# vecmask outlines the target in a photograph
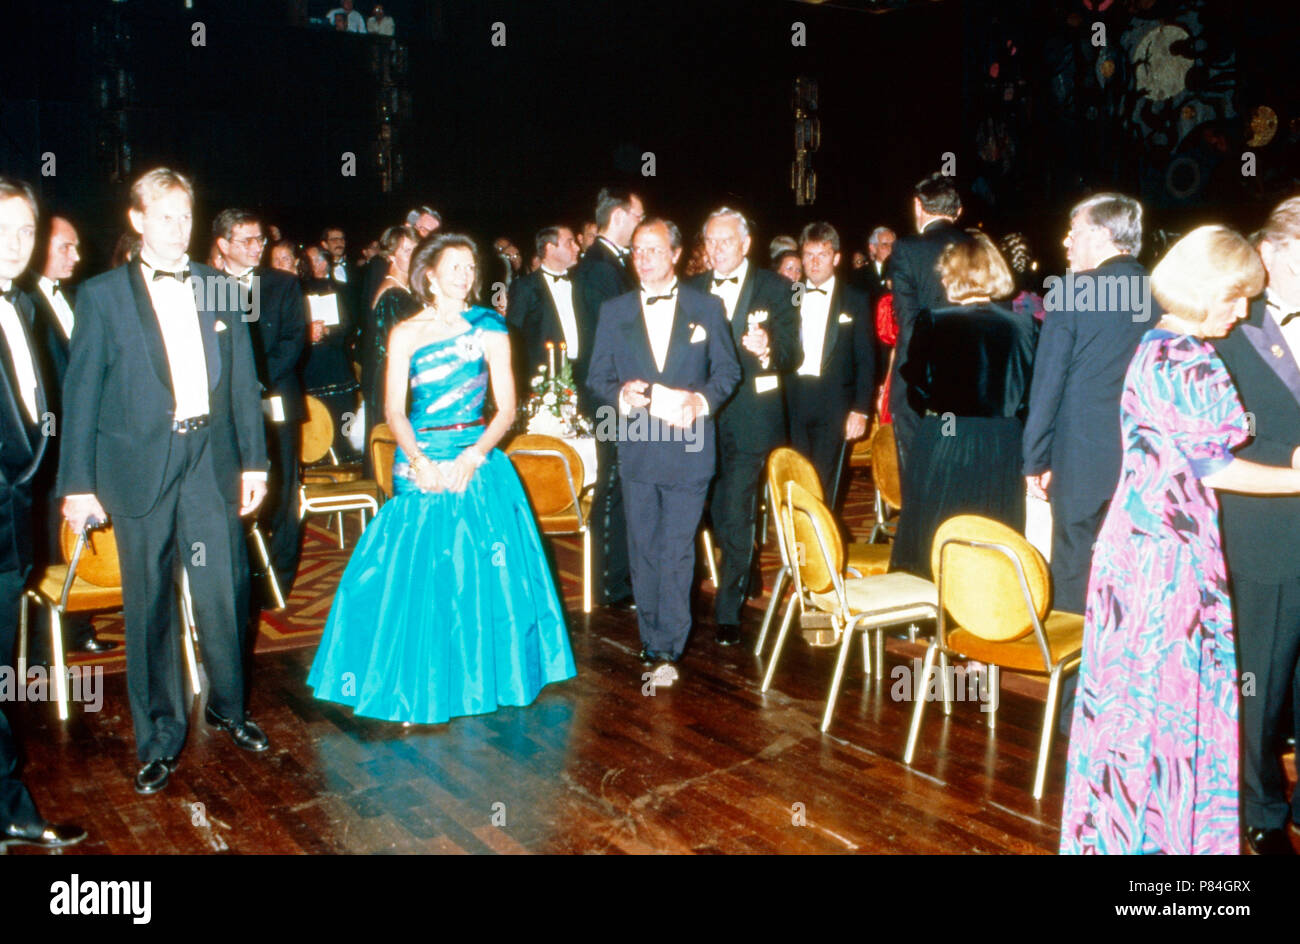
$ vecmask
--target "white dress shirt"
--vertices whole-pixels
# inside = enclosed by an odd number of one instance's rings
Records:
[[[70,339],[74,325],[74,314],[63,291],[58,289],[57,283],[47,277],[43,276],[38,280],[38,287],[51,306],[61,327],[65,339]]]
[[[571,278],[558,280],[554,277],[564,273],[552,273],[543,266],[541,270],[543,274],[543,280],[554,302],[566,346],[566,354],[571,359],[576,359],[579,355],[579,340],[573,301],[573,286]]]
[[[812,286],[806,282],[800,307],[801,332],[804,354],[804,360],[797,373],[804,376],[819,377],[824,345],[830,312],[830,301],[835,289],[835,276],[831,276],[818,289],[825,289],[825,294],[812,290]]]
[[[727,280],[736,277],[736,282],[727,281],[720,284],[711,281],[710,292],[723,302],[726,315],[729,322],[733,319],[741,288],[747,275],[748,267],[748,259],[743,259],[739,266],[731,273],[726,276]],[[714,272],[710,272],[711,280],[721,277]]]
[[[175,401],[174,420],[181,420],[209,414],[208,377],[205,353],[194,293],[189,282],[181,282],[169,277],[154,279],[155,267],[147,257],[147,251],[142,250],[141,257],[143,274],[163,338]],[[188,257],[183,257],[182,267],[189,267]]]
[[[640,299],[643,317],[656,366],[660,373],[664,371],[676,308],[677,283],[675,279],[669,288],[661,292],[651,292],[643,288],[640,292]],[[653,297],[660,299],[652,304],[648,300]],[[664,294],[673,296],[665,299]]]
[[[14,305],[0,297],[0,326],[8,346],[20,397],[28,417],[32,423],[38,422],[37,398],[37,378],[33,354],[28,344],[19,313]],[[11,286],[7,280],[0,282],[0,291],[8,291]]]

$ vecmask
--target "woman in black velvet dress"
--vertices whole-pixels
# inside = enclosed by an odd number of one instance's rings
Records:
[[[952,245],[940,260],[940,273],[952,306],[919,313],[901,375],[907,383],[909,402],[923,418],[906,469],[902,492],[906,495],[891,559],[891,567],[931,579],[931,542],[940,524],[949,517],[966,513],[984,515],[1023,532],[1025,516],[1025,482],[1021,472],[1021,442],[1038,328],[1033,318],[992,301],[1010,296],[1015,285],[1006,262],[989,238],[976,230],[973,243]]]

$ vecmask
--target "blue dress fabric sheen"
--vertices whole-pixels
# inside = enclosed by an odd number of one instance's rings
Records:
[[[494,448],[462,493],[424,493],[415,485],[407,457],[398,449],[393,467],[394,494],[361,536],[340,583],[307,681],[317,697],[351,706],[359,716],[432,725],[459,716],[492,712],[502,705],[521,706],[531,703],[544,685],[576,675],[562,608],[525,492],[508,457]],[[413,353],[410,367],[411,419],[421,451],[433,462],[451,461],[482,434],[481,425],[460,430],[430,429],[478,421],[483,413],[489,378],[483,347],[484,336],[508,330],[496,313],[476,306],[463,314],[470,327],[459,334],[423,346]]]

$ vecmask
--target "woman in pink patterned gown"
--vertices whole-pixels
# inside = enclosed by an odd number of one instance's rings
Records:
[[[1238,800],[1238,698],[1232,613],[1219,529],[1216,489],[1244,492],[1300,493],[1300,470],[1266,466],[1232,457],[1231,450],[1249,438],[1248,423],[1227,371],[1206,338],[1224,337],[1245,313],[1247,299],[1262,290],[1265,270],[1245,239],[1220,226],[1198,228],[1174,246],[1151,274],[1152,292],[1167,314],[1141,341],[1129,368],[1121,403],[1124,455],[1121,477],[1094,550],[1077,698],[1072,723],[1062,821],[1061,853],[1239,853],[1240,847]]]

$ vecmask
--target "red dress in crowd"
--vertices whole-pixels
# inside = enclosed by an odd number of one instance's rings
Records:
[[[892,348],[896,346],[898,335],[898,326],[894,315],[893,294],[889,292],[881,296],[877,304],[875,321],[877,334],[882,343]],[[886,372],[884,387],[879,406],[879,424],[884,425],[892,422],[892,416],[889,410],[890,387],[892,372]]]

